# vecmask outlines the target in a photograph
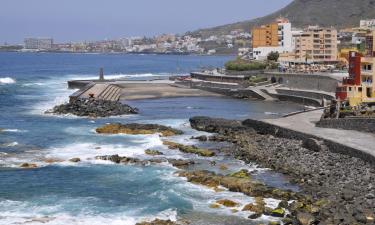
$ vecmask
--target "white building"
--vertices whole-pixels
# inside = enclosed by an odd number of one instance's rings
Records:
[[[274,43],[270,44],[262,44],[256,47],[253,47],[252,54],[253,58],[257,60],[262,60],[266,59],[269,53],[273,52],[284,53],[288,53],[293,51],[294,50],[293,43],[292,27],[290,22],[286,19],[282,18],[276,20],[277,26],[277,34],[266,31],[263,35],[263,32],[261,38],[268,39],[272,39],[277,38],[278,42],[276,46]],[[255,28],[258,29],[260,28]],[[253,32],[254,34],[254,29]]]
[[[365,29],[375,29],[375,19],[371,19],[367,20],[360,20],[360,28]]]
[[[24,41],[25,49],[29,49],[44,50],[48,50],[52,49],[53,45],[53,39],[51,38],[25,38]]]

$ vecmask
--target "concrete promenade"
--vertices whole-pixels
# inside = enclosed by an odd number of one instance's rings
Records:
[[[299,132],[307,134],[313,135],[320,138],[325,139],[353,148],[373,156],[375,159],[375,134],[361,132],[357,131],[347,130],[342,130],[326,128],[315,127],[315,122],[319,121],[320,118],[324,110],[319,110],[303,113],[288,117],[276,119],[266,119],[262,121],[264,122]]]

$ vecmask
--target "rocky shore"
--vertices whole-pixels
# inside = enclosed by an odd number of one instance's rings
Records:
[[[133,108],[128,105],[118,102],[103,100],[98,100],[93,98],[91,99],[80,99],[64,104],[56,106],[51,110],[50,110],[45,113],[62,115],[65,114],[72,114],[77,116],[88,117],[105,117],[122,115],[131,114],[138,114],[138,108]]]
[[[303,141],[272,136],[261,132],[257,132],[240,121],[227,120],[204,117],[195,117],[190,119],[192,128],[217,134],[209,140],[216,141],[226,141],[234,143],[232,155],[249,163],[254,161],[263,167],[270,168],[287,175],[291,181],[299,185],[302,190],[297,196],[287,196],[296,199],[293,203],[284,205],[290,212],[287,216],[289,220],[283,224],[300,224],[304,225],[315,224],[346,224],[350,225],[361,224],[374,224],[375,210],[375,166],[360,159],[332,152],[323,142],[312,139],[308,139]],[[212,173],[210,177],[217,177]]]
[[[152,134],[159,133],[164,137],[179,135],[182,135],[183,133],[182,131],[166,126],[155,124],[142,124],[136,123],[126,124],[114,123],[112,124],[107,124],[103,126],[96,129],[96,132],[100,134],[129,134],[133,135],[148,134]]]

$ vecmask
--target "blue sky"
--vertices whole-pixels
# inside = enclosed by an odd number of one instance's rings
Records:
[[[0,42],[21,43],[24,37],[53,37],[57,42],[68,41],[98,40],[108,38],[117,38],[127,36],[150,36],[162,33],[183,33],[187,31],[235,22],[254,18],[265,15],[287,5],[291,0],[176,0],[0,0]]]

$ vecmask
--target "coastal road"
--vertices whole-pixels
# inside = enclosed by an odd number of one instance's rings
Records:
[[[319,110],[303,113],[288,117],[275,119],[267,119],[263,120],[264,122],[289,129],[304,133],[309,134],[338,143],[342,144],[347,146],[361,151],[371,155],[375,158],[375,134],[368,133],[351,130],[344,130],[325,128],[315,127],[315,123],[319,121],[322,114],[324,110]]]

